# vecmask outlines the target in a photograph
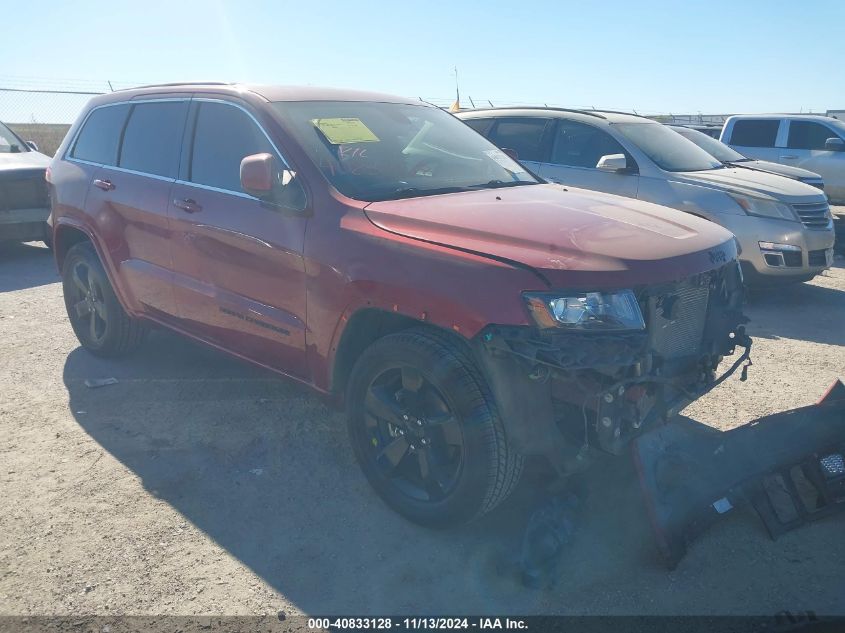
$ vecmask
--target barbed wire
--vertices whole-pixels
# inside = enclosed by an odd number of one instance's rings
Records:
[[[45,153],[52,153],[57,147],[63,135],[91,98],[100,94],[146,85],[155,82],[39,77],[31,77],[0,74],[0,121],[9,125],[28,140],[35,140]],[[610,110],[630,112],[655,119],[665,123],[692,124],[722,124],[729,114],[675,113],[625,107],[611,107],[601,104],[576,105],[553,102],[544,102],[497,98],[479,98],[468,95],[459,103],[464,109],[469,108],[541,106],[581,110]],[[455,98],[418,96],[421,100],[443,108],[451,108]]]

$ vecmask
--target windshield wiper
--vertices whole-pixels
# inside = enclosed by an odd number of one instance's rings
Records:
[[[415,187],[407,187],[396,189],[392,194],[382,199],[386,200],[408,198],[461,192],[469,190],[468,187],[457,186],[427,189],[422,189]]]
[[[540,184],[532,181],[511,181],[507,182],[501,180],[495,179],[482,184],[471,185],[466,188],[470,189],[501,188],[525,185]]]
[[[418,197],[473,191],[481,189],[490,189],[523,185],[538,184],[530,181],[519,181],[507,182],[499,180],[492,180],[488,182],[473,185],[461,186],[454,186],[435,188],[429,188],[405,187],[396,189],[390,194],[386,194],[378,199],[382,201],[387,200],[393,200]]]

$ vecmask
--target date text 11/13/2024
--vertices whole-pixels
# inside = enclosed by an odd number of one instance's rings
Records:
[[[445,630],[449,629],[478,630],[523,630],[528,628],[527,624],[524,619],[516,618],[481,617],[472,618],[416,617],[395,618],[389,617],[318,617],[309,619],[307,625],[309,629],[324,630],[360,630],[373,629],[377,630],[404,629],[412,629]]]

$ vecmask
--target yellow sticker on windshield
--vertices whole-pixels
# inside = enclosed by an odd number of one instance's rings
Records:
[[[332,144],[341,144],[371,142],[376,142],[380,139],[358,118],[321,118],[310,121]]]

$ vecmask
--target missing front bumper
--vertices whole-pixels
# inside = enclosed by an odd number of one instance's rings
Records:
[[[724,433],[687,420],[669,424],[639,437],[633,445],[634,458],[659,549],[670,568],[674,568],[686,552],[688,544],[721,515],[740,503],[751,503],[759,513],[773,538],[790,529],[845,507],[845,473],[841,467],[845,444],[845,384],[838,380],[817,404],[767,416]]]

